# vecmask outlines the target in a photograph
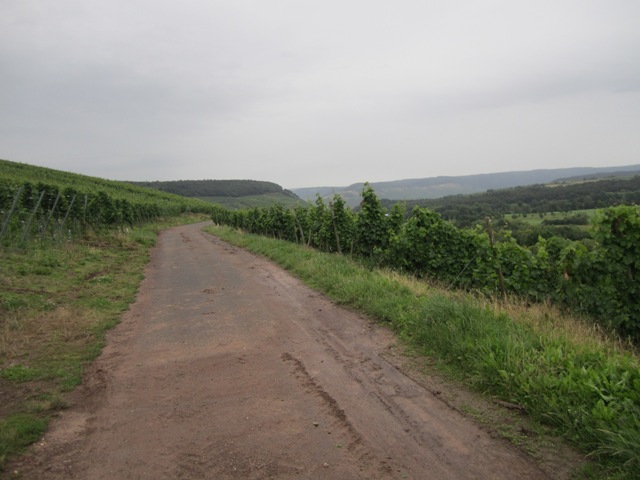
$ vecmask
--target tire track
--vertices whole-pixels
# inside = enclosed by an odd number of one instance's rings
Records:
[[[359,465],[360,470],[370,469],[372,465],[377,464],[377,468],[380,474],[385,475],[391,475],[391,467],[384,462],[377,462],[376,458],[367,446],[363,438],[350,421],[344,409],[340,408],[338,403],[308,372],[302,361],[285,351],[281,357],[283,361],[293,365],[293,374],[308,393],[320,401],[324,407],[325,412],[335,420],[333,425],[338,427],[348,435],[348,443],[345,449],[356,458]]]

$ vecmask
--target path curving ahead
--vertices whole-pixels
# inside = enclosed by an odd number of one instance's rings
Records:
[[[76,393],[75,406],[60,417],[21,468],[23,478],[46,479],[322,479],[542,479],[549,478],[531,461],[503,441],[496,440],[387,362],[382,356],[395,343],[392,334],[363,317],[335,306],[270,262],[229,245],[201,231],[202,223],[170,229],[160,235],[135,303],[110,335],[105,350],[88,372],[83,386]]]

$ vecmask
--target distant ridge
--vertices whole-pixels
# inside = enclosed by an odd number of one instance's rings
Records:
[[[239,209],[259,207],[267,207],[278,204],[290,209],[304,202],[292,192],[273,182],[250,180],[177,180],[173,181],[129,182],[135,185],[151,188],[187,197],[196,198],[231,209]]]
[[[562,184],[563,183],[573,183],[579,181],[585,181],[607,179],[612,178],[631,177],[640,174],[638,170],[626,170],[622,171],[611,172],[611,171],[604,172],[565,178],[560,178],[553,181],[552,183]]]
[[[620,172],[631,175],[640,173],[640,164],[636,165],[601,167],[581,167],[554,169],[541,169],[526,171],[516,171],[460,176],[443,176],[370,183],[380,199],[401,200],[430,199],[459,194],[479,193],[489,190],[548,183],[578,177],[586,177],[604,174],[614,174]],[[335,193],[340,194],[350,206],[358,205],[360,198],[360,194],[364,183],[357,183],[346,187],[312,187],[291,189],[294,193],[304,200],[313,200],[318,193],[321,197],[331,196]]]
[[[135,185],[151,188],[188,197],[239,197],[279,193],[295,197],[290,191],[284,189],[278,184],[271,182],[251,180],[177,180],[170,181],[130,182]]]

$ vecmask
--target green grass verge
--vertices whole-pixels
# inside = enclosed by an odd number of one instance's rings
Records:
[[[15,454],[22,452],[24,448],[38,439],[44,433],[46,426],[46,420],[35,415],[22,413],[13,415],[3,420],[0,420],[0,465],[4,464],[9,456]]]
[[[243,233],[226,227],[211,227],[209,231],[227,241],[274,260],[312,287],[325,293],[337,303],[350,306],[392,326],[400,336],[424,354],[436,359],[441,367],[477,390],[522,407],[534,419],[554,428],[598,463],[590,478],[636,479],[640,463],[640,362],[628,348],[602,336],[577,320],[564,317],[547,307],[527,308],[515,305],[500,307],[469,295],[448,292],[396,274],[369,268],[347,257],[317,252],[294,244]]]
[[[122,314],[134,300],[147,263],[150,247],[154,245],[158,232],[166,227],[204,219],[196,217],[181,217],[160,221],[127,231],[88,234],[71,242],[33,242],[20,247],[0,247],[2,262],[0,266],[0,393],[0,471],[4,467],[8,458],[41,436],[50,417],[67,405],[65,394],[81,382],[84,367],[99,355],[104,345],[106,333],[119,322]]]

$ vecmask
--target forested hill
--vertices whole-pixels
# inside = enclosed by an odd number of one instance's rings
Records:
[[[640,174],[640,164],[638,165],[598,167],[587,167],[531,170],[532,171],[515,171],[459,176],[444,176],[381,182],[370,182],[378,197],[393,200],[431,199],[454,195],[462,195],[482,192],[492,189],[501,189],[538,184],[544,184],[555,181],[560,178],[577,177],[583,177],[600,174],[611,175],[619,172]],[[314,201],[316,194],[325,197],[332,197],[336,192],[352,207],[357,206],[361,200],[360,193],[365,184],[357,183],[346,187],[321,187],[297,188],[292,190],[301,198]]]
[[[427,207],[440,213],[445,219],[450,220],[460,226],[468,226],[483,220],[487,217],[499,218],[506,214],[521,214],[555,212],[568,212],[574,210],[606,208],[618,204],[640,204],[640,174],[627,178],[613,178],[567,183],[554,183],[495,190],[474,194],[449,196],[436,199],[410,200],[405,202],[409,211],[415,206]],[[387,208],[398,201],[382,200]]]
[[[181,180],[177,181],[132,182],[132,184],[151,188],[188,197],[240,197],[278,193],[297,198],[296,195],[289,191],[284,189],[279,185],[271,182],[250,180]]]

